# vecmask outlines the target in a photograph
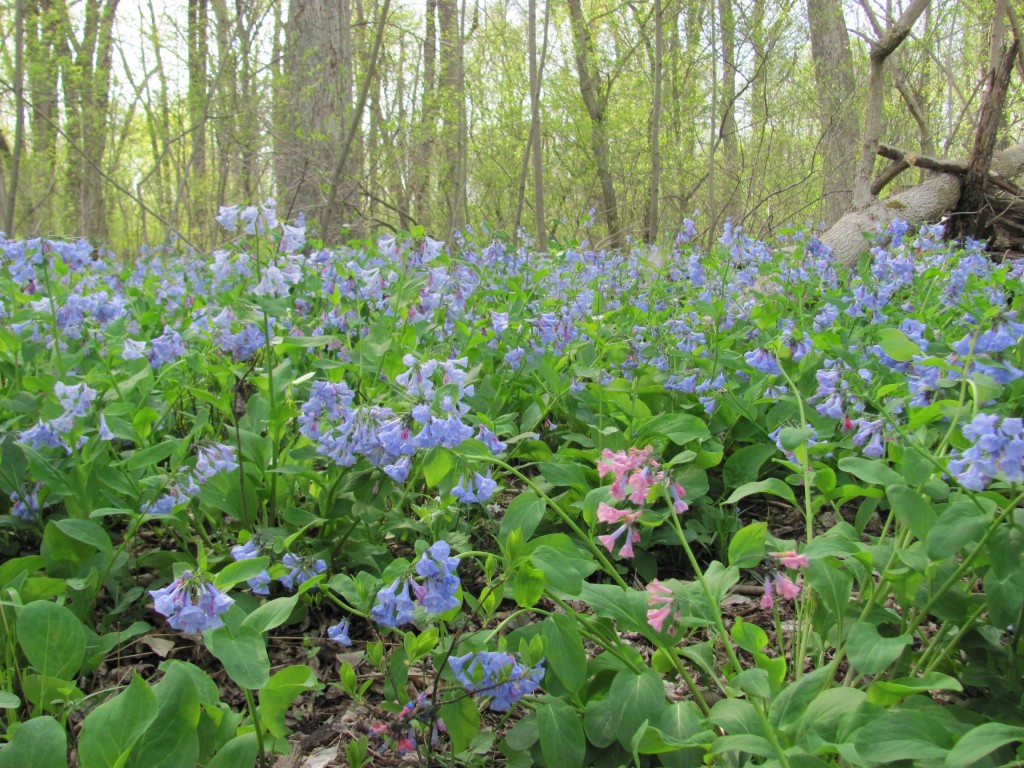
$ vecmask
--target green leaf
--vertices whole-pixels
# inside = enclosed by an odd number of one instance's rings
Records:
[[[562,768],[582,768],[586,751],[586,742],[583,726],[578,712],[562,699],[551,697],[544,697],[542,704],[535,709],[541,750],[547,765]]]
[[[233,636],[228,627],[226,626],[204,632],[203,636],[208,649],[222,662],[229,677],[241,687],[256,690],[262,688],[269,679],[270,664],[264,639],[261,632],[250,626],[241,626]]]
[[[432,488],[436,488],[439,484],[449,473],[453,467],[452,456],[449,450],[437,446],[428,450],[421,464],[425,482]]]
[[[22,650],[30,663],[41,675],[67,680],[73,678],[80,669],[86,653],[86,635],[81,621],[66,607],[47,601],[35,601],[20,609],[17,621],[17,636]]]
[[[979,511],[974,503],[967,501],[951,503],[942,513],[928,534],[926,546],[928,556],[935,560],[941,560],[963,550],[965,546],[979,540],[986,530],[990,516]]]
[[[705,440],[712,436],[706,423],[698,417],[683,413],[673,413],[671,414],[659,414],[651,418],[640,426],[637,432],[637,442],[641,445],[652,436],[659,435],[668,438],[672,443],[682,446],[694,440]]]
[[[918,540],[925,540],[935,523],[937,516],[930,501],[923,495],[905,485],[890,485],[886,490],[890,506],[897,518]]]
[[[125,768],[193,768],[199,760],[199,737],[197,729],[200,717],[200,707],[199,694],[188,673],[180,665],[170,665],[163,678],[152,688],[158,702],[158,715],[133,749]]]
[[[999,748],[1007,744],[1024,741],[1024,727],[995,722],[990,722],[976,726],[965,734],[956,744],[947,756],[945,762],[945,768],[969,768],[981,762],[982,758]]]
[[[905,333],[896,328],[887,327],[879,329],[879,344],[887,356],[899,362],[911,362],[915,357],[923,354],[921,347],[910,339]]]
[[[608,747],[615,742],[615,722],[617,715],[617,711],[613,706],[613,702],[607,698],[602,699],[590,699],[587,703],[584,714],[584,726],[587,738],[593,745],[602,748]]]
[[[767,532],[767,522],[755,522],[740,529],[734,536],[729,545],[729,564],[734,567],[741,568],[752,568],[759,564],[765,555],[765,543]]]
[[[252,628],[261,633],[277,627],[285,623],[293,611],[298,601],[298,595],[293,595],[286,597],[276,598],[258,607],[242,621],[242,626]]]
[[[886,707],[890,707],[911,695],[937,690],[963,691],[962,685],[956,679],[944,674],[936,672],[928,672],[921,677],[913,678],[909,677],[875,681],[867,688],[867,700],[871,703]]]
[[[158,707],[155,692],[136,674],[127,689],[111,700],[99,706],[85,718],[78,741],[79,768],[121,768],[134,746],[157,717]]]
[[[65,534],[71,538],[94,547],[98,551],[109,554],[112,550],[111,540],[105,529],[93,520],[69,518],[57,521],[55,525]]]
[[[539,462],[538,468],[544,480],[553,486],[560,487],[575,487],[585,491],[590,485],[590,475],[592,470],[578,464],[547,462]]]
[[[586,682],[586,657],[582,640],[577,622],[565,614],[553,614],[542,622],[544,635],[547,641],[547,668],[565,687],[569,691],[575,693],[580,691]]]
[[[723,481],[726,488],[737,488],[756,481],[765,462],[778,452],[777,447],[770,443],[757,443],[740,448],[732,453],[726,460],[723,467]]]
[[[126,462],[128,470],[134,470],[144,467],[153,467],[168,458],[180,447],[182,440],[178,438],[169,437],[163,441],[152,446],[136,451]]]
[[[799,447],[808,443],[816,434],[815,430],[809,428],[785,427],[779,430],[779,441],[785,451],[794,451]]]
[[[255,765],[258,754],[258,743],[256,734],[251,732],[234,737],[229,741],[218,751],[210,762],[206,764],[206,768],[237,768]]]
[[[272,735],[278,738],[284,738],[290,733],[285,723],[285,717],[293,701],[304,692],[313,689],[317,684],[316,676],[310,666],[300,665],[287,666],[273,675],[259,693],[259,707],[262,723]]]
[[[730,633],[734,641],[741,648],[752,654],[762,651],[768,645],[768,637],[764,630],[755,624],[743,621],[741,617],[737,617],[736,621]]]
[[[500,545],[504,545],[511,531],[518,529],[522,532],[522,538],[524,542],[528,541],[544,517],[546,506],[545,501],[530,489],[521,493],[512,500],[506,509],[499,529],[498,538]]]
[[[11,692],[0,690],[0,709],[14,709],[22,705],[19,697]]]
[[[769,712],[769,721],[772,726],[781,730],[796,724],[808,709],[809,703],[817,697],[831,682],[834,672],[834,665],[830,664],[802,676],[796,681],[786,686],[772,703]]]
[[[742,499],[755,494],[767,494],[781,497],[795,504],[796,500],[792,488],[780,479],[776,478],[770,478],[762,481],[747,483],[734,490],[724,503],[729,504],[736,503]]]
[[[544,587],[546,583],[544,572],[528,563],[522,563],[508,575],[508,580],[511,586],[513,597],[519,606],[525,608],[530,608],[538,602],[543,594]]]
[[[256,576],[269,566],[269,556],[262,556],[254,558],[232,562],[225,566],[216,576],[213,584],[222,591],[226,591],[236,584],[247,580]]]
[[[857,730],[851,738],[860,756],[873,762],[889,764],[904,760],[919,764],[925,761],[943,759],[948,753],[949,734],[943,730],[935,718],[919,711],[889,711]]]
[[[857,671],[866,674],[878,674],[882,672],[898,658],[905,647],[912,642],[912,637],[906,634],[890,637],[882,636],[875,625],[865,621],[859,621],[851,628],[848,640],[848,655],[851,663]]]
[[[480,733],[480,713],[473,698],[469,696],[460,696],[455,701],[444,704],[439,708],[439,714],[447,729],[456,753],[463,751],[469,748],[473,740]]]
[[[851,456],[846,456],[839,460],[838,465],[839,469],[852,475],[862,481],[873,484],[883,486],[900,485],[904,483],[904,478],[881,460],[874,460]]]
[[[634,734],[645,720],[656,719],[665,703],[665,692],[661,676],[647,667],[640,675],[629,669],[621,670],[612,681],[609,691],[609,698],[614,702],[618,712],[614,725],[615,734],[624,748],[630,748]]]
[[[66,730],[51,716],[39,716],[26,721],[18,727],[9,743],[0,752],[0,768],[67,768],[68,763]]]

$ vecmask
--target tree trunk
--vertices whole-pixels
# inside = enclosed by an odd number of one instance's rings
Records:
[[[465,224],[464,209],[466,202],[465,106],[464,79],[462,68],[462,46],[461,17],[457,0],[437,0],[440,62],[438,97],[441,115],[441,131],[444,168],[440,175],[441,191],[447,210],[447,234],[450,235]]]
[[[538,58],[536,35],[537,35],[537,0],[529,0],[528,21],[528,46],[531,116],[530,132],[532,152],[533,184],[537,251],[547,252],[547,241],[546,222],[544,210],[543,161],[543,146],[541,130],[540,105],[541,70]],[[545,19],[545,39],[547,27]]]
[[[654,0],[654,11],[655,37],[653,71],[653,94],[650,123],[651,161],[651,175],[646,238],[648,243],[653,244],[657,242],[659,223],[659,193],[661,166],[660,133],[663,71],[664,37],[662,10],[662,0]]]
[[[860,136],[856,106],[853,101],[856,88],[850,44],[840,0],[806,0],[818,100],[818,118],[821,134],[821,160],[824,172],[822,195],[825,204],[823,218],[826,224],[834,223],[848,210],[853,200],[852,185],[856,170],[856,149]]]
[[[603,209],[602,213],[607,225],[609,238],[614,248],[624,247],[623,233],[620,228],[614,183],[611,171],[609,142],[605,125],[608,94],[608,86],[602,87],[595,60],[595,52],[588,25],[583,15],[581,0],[567,0],[572,30],[574,56],[578,75],[580,92],[591,122],[591,145],[598,177],[602,191]]]

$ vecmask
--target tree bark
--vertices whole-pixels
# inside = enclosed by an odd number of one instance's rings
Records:
[[[914,24],[929,4],[930,0],[912,0],[898,19],[889,27],[884,35],[871,46],[868,97],[861,146],[861,155],[854,188],[853,204],[856,208],[870,205],[872,198],[870,191],[875,159],[882,129],[884,98],[884,65],[886,60],[899,46],[909,34]]]
[[[614,182],[610,164],[610,147],[605,125],[608,94],[608,86],[602,87],[595,60],[595,51],[588,25],[583,15],[581,0],[567,0],[572,30],[573,48],[581,96],[588,113],[591,124],[591,145],[598,177],[602,191],[603,209],[602,213],[608,229],[609,238],[614,248],[622,248],[624,244],[623,232],[620,227]]]
[[[536,247],[539,252],[547,252],[547,237],[544,207],[543,152],[540,109],[541,66],[538,60],[537,41],[537,0],[529,0],[528,17],[528,47],[531,117],[530,130],[532,157]],[[545,49],[547,25],[545,17]]]
[[[852,183],[856,170],[856,149],[860,135],[854,95],[856,88],[850,44],[840,0],[806,0],[818,101],[818,118],[821,134],[821,158],[823,169],[824,222],[828,225],[838,220],[849,208],[853,198]]]
[[[659,194],[661,167],[660,134],[664,49],[663,11],[662,0],[654,0],[654,11],[655,37],[653,71],[653,96],[651,110],[651,176],[647,228],[647,242],[653,244],[657,241],[659,226]]]

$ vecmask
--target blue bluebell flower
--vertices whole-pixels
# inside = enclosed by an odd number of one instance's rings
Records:
[[[180,577],[163,589],[150,591],[150,595],[154,600],[154,609],[166,617],[171,627],[185,632],[196,633],[223,626],[222,614],[229,610],[234,600],[218,590],[209,579],[186,569]]]
[[[376,602],[371,611],[371,618],[379,624],[389,627],[398,627],[413,621],[415,606],[409,594],[409,580],[405,578],[400,578],[395,580],[390,587],[382,589],[377,593]]]
[[[288,573],[278,578],[279,582],[286,588],[290,590],[296,588],[314,576],[326,571],[326,562],[322,559],[315,559],[308,557],[300,557],[287,552],[282,559],[283,564],[292,570]]]
[[[329,639],[344,647],[351,647],[353,644],[349,635],[350,625],[350,620],[344,619],[337,624],[328,628],[328,635]]]
[[[539,686],[544,676],[544,665],[543,660],[534,667],[526,666],[510,653],[482,651],[449,658],[449,664],[458,681],[468,692],[492,697],[489,707],[492,711],[503,712],[508,711],[524,696],[533,693]]]

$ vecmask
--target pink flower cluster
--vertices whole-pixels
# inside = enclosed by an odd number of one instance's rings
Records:
[[[663,632],[665,621],[671,617],[675,622],[681,618],[681,614],[674,609],[675,605],[674,595],[670,589],[656,579],[647,586],[648,599],[647,622],[656,632]],[[670,626],[667,632],[671,635],[675,635],[675,626]]]
[[[771,609],[774,605],[774,596],[777,595],[784,600],[794,600],[800,593],[801,589],[800,585],[784,573],[776,573],[773,578],[766,580],[764,587],[764,593],[759,604],[762,609]],[[797,553],[795,549],[782,552],[770,552],[770,556],[776,558],[781,565],[787,568],[796,570],[806,567],[809,563],[807,556]]]
[[[673,500],[673,509],[678,514],[684,513],[689,507],[683,499],[685,492],[682,486],[668,478],[655,459],[650,458],[654,448],[648,446],[642,449],[636,448],[615,452],[605,449],[597,465],[600,478],[610,474],[614,477],[608,492],[613,500],[622,502],[627,501],[637,505],[646,505],[652,487],[667,486]],[[624,543],[618,552],[621,557],[634,557],[633,544],[639,541],[640,537],[635,525],[643,510],[638,509],[619,509],[601,501],[597,510],[598,521],[611,524],[622,523],[612,534],[599,536],[598,540],[609,552],[613,552],[619,538],[625,533]]]

